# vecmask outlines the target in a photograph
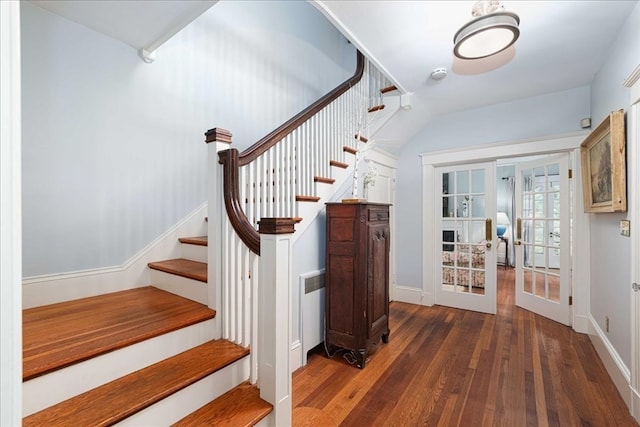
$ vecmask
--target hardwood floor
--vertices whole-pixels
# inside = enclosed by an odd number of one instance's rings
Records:
[[[336,426],[582,426],[637,426],[586,335],[576,333],[567,327],[514,306],[513,269],[499,271],[497,315],[490,315],[438,306],[428,307],[392,302],[390,309],[390,344],[379,343],[364,370],[351,366],[340,354],[329,359],[320,351],[309,355],[308,365],[293,373],[294,426],[329,426],[332,420]],[[304,414],[315,413],[316,424]]]

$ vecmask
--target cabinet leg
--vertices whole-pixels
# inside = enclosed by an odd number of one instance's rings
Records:
[[[389,342],[389,336],[390,332],[388,330],[386,333],[382,335],[382,342],[386,344]]]
[[[357,358],[356,364],[358,368],[362,369],[365,367],[366,359],[366,351],[365,349],[361,349],[357,351],[356,356],[356,360]]]

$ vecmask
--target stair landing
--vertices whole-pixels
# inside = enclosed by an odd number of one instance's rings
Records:
[[[214,318],[215,312],[204,305],[152,287],[145,287],[23,310],[23,380],[27,380],[117,349],[191,325]]]

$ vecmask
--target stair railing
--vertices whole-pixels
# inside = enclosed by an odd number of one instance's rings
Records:
[[[343,171],[354,163],[354,156],[362,140],[363,126],[358,121],[364,109],[380,103],[378,97],[382,88],[390,85],[388,80],[358,52],[356,71],[348,80],[253,145],[242,152],[230,147],[232,133],[217,127],[204,133],[209,147],[209,267],[210,305],[221,311],[221,337],[251,348],[250,379],[254,384],[258,378],[258,363],[260,351],[257,337],[259,313],[258,300],[260,237],[257,229],[261,218],[288,218],[298,222],[305,220],[308,224],[314,218],[301,218],[300,203],[319,201],[316,186],[320,183],[332,182],[336,169]],[[216,155],[222,168],[214,164]],[[222,210],[223,199],[226,216]]]

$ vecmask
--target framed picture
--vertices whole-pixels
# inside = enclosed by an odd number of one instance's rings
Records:
[[[623,212],[627,211],[626,190],[626,164],[625,139],[624,110],[619,110],[610,113],[608,117],[594,130],[587,137],[581,145],[581,158],[584,205],[585,212],[601,213],[606,212]]]

